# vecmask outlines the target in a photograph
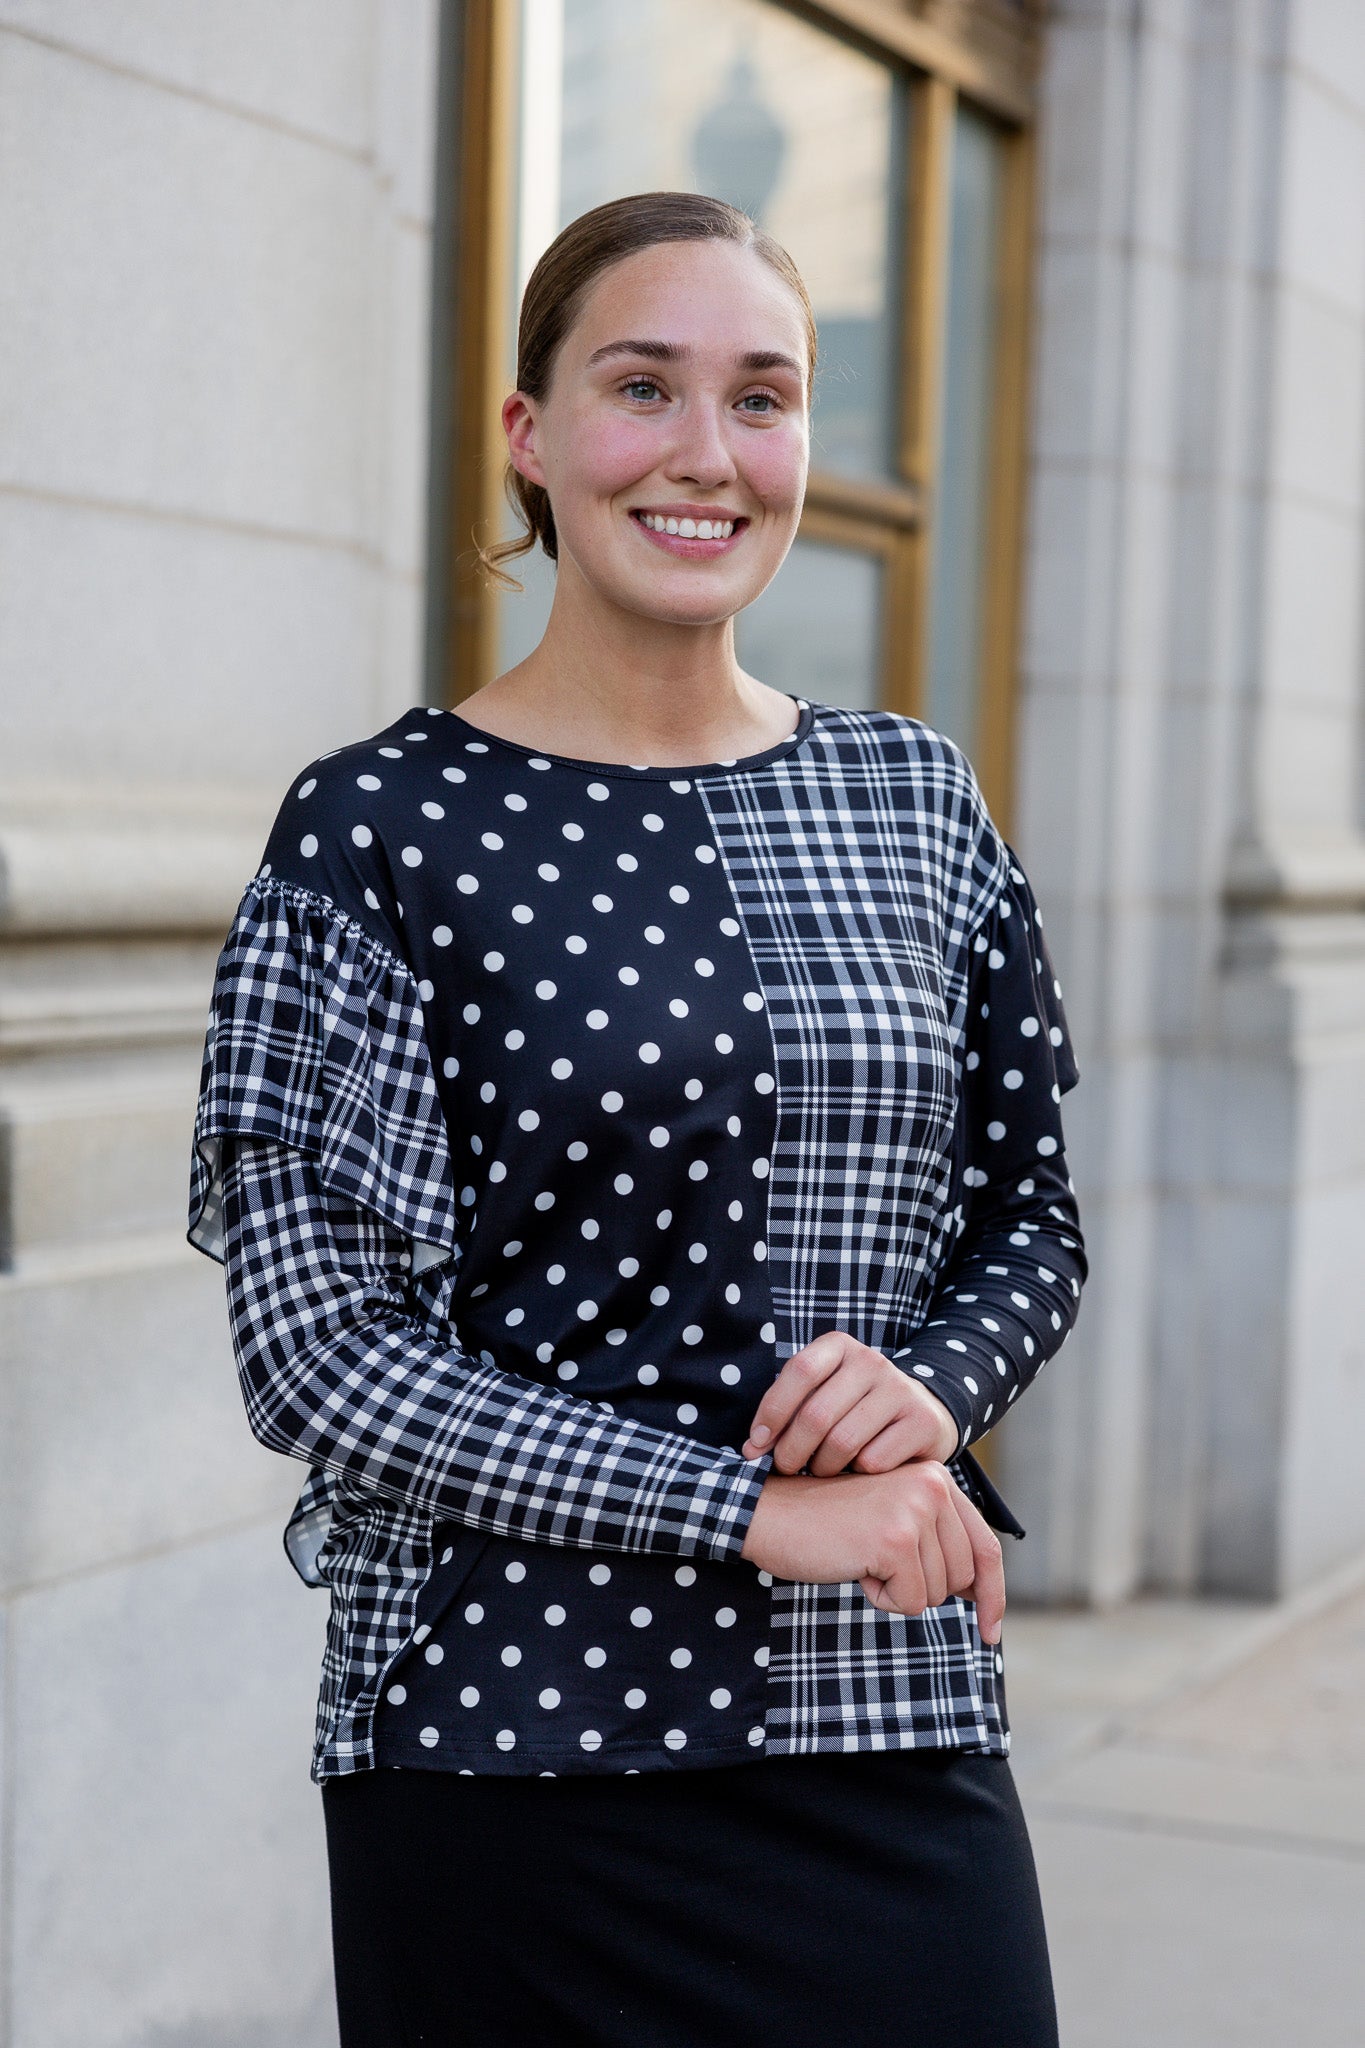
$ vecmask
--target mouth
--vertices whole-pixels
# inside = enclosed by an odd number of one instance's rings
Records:
[[[685,559],[713,559],[725,553],[735,545],[750,522],[745,516],[707,517],[678,516],[634,508],[628,515],[652,543],[667,552]]]

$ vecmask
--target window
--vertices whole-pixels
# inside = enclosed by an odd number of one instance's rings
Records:
[[[706,190],[740,205],[790,249],[811,289],[821,336],[809,488],[800,533],[779,577],[736,622],[740,660],[781,689],[853,706],[881,705],[938,723],[969,749],[999,816],[1008,806],[1027,254],[1028,117],[1037,28],[1031,9],[1005,0],[940,0],[910,13],[883,0],[794,7],[752,0],[469,0],[459,11],[461,108],[449,289],[454,293],[446,416],[458,422],[449,469],[443,558],[432,569],[449,583],[437,660],[440,693],[452,703],[528,652],[544,628],[556,573],[538,552],[515,566],[524,596],[487,590],[469,541],[514,529],[500,490],[503,453],[497,407],[515,379],[515,312],[529,268],[560,227],[588,207],[624,192],[671,187]]]

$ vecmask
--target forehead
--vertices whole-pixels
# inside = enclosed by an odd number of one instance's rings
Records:
[[[730,358],[741,351],[780,350],[807,364],[806,317],[799,298],[782,277],[754,249],[734,243],[693,241],[657,244],[619,260],[592,282],[564,347],[582,365],[594,350],[622,336],[645,336],[686,346],[693,354]]]

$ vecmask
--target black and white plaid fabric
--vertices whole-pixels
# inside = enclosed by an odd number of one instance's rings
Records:
[[[326,889],[264,869],[248,888],[218,969],[197,1122],[190,1241],[228,1262],[232,1317],[248,1412],[258,1437],[314,1466],[287,1536],[297,1566],[334,1595],[314,1775],[344,1774],[372,1762],[372,1719],[384,1672],[408,1642],[438,1519],[554,1545],[735,1557],[767,1465],[630,1420],[460,1350],[450,1310],[462,1258],[455,1175],[401,909],[340,873]],[[847,1328],[926,1379],[958,1420],[963,1449],[953,1472],[999,1525],[1009,1520],[967,1451],[1059,1347],[1073,1323],[1085,1265],[1056,1106],[1076,1075],[1029,885],[990,825],[964,757],[913,720],[819,705],[803,746],[749,774],[695,773],[766,1005],[775,1054],[776,1114],[767,1228],[775,1366],[825,1328]],[[880,1614],[857,1587],[774,1586],[766,1753],[928,1744],[1007,1749],[998,1653],[981,1644],[971,1604],[955,1599],[920,1619]],[[908,1047],[918,1067],[909,1113],[903,1079]]]

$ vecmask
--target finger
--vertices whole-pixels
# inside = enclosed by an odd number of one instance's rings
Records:
[[[867,1473],[886,1472],[903,1464],[935,1457],[935,1434],[932,1417],[917,1411],[911,1414],[898,1416],[865,1444],[854,1462],[854,1470]]]
[[[930,1603],[919,1554],[917,1550],[909,1553],[886,1582],[885,1588],[890,1604],[890,1611],[919,1616]]]
[[[898,1418],[902,1406],[895,1391],[882,1380],[875,1381],[830,1424],[809,1455],[809,1469],[815,1476],[829,1476],[844,1470],[856,1460],[866,1445],[884,1433]],[[850,1361],[836,1381],[828,1383],[819,1398],[822,1403],[835,1388],[855,1385],[855,1369]],[[799,1429],[807,1415],[807,1409],[802,1408],[792,1426]]]
[[[874,1375],[874,1362],[869,1358],[848,1357],[809,1394],[770,1445],[777,1468],[788,1473],[800,1471],[832,1430],[836,1429],[867,1392]]]
[[[983,1641],[992,1645],[998,1642],[1006,1603],[1002,1548],[998,1539],[979,1512],[962,1491],[955,1487],[956,1498],[952,1504],[970,1543],[973,1555],[973,1596],[976,1607],[978,1625]]]
[[[937,1521],[921,1531],[919,1542],[920,1564],[926,1590],[926,1600],[930,1607],[939,1607],[948,1599],[949,1585],[948,1570],[939,1538]]]
[[[947,1571],[947,1595],[971,1594],[975,1579],[975,1560],[970,1539],[951,1501],[945,1503],[937,1522],[938,1536]]]
[[[746,1455],[765,1451],[786,1426],[805,1398],[837,1370],[850,1340],[845,1333],[831,1332],[818,1337],[789,1359],[761,1399],[756,1409],[745,1446]]]

